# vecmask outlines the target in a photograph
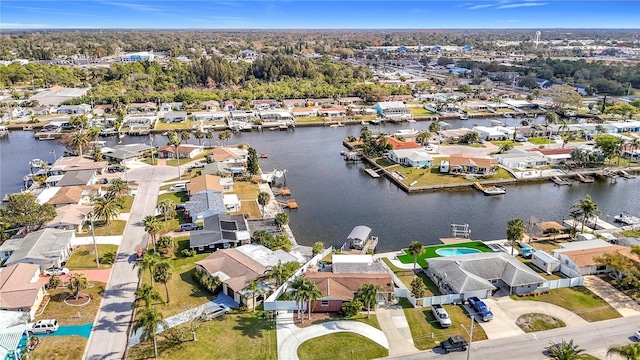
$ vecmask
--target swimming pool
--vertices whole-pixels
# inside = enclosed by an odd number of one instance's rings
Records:
[[[442,248],[435,250],[435,253],[441,256],[446,257],[452,256],[465,255],[475,253],[480,253],[481,251],[476,249],[466,248],[462,247],[464,248]]]

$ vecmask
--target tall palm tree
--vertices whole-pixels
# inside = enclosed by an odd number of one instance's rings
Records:
[[[547,347],[548,355],[551,359],[556,360],[578,360],[582,358],[582,354],[584,350],[573,344],[573,339],[567,342],[563,339],[561,343],[557,344],[551,343],[549,347]]]
[[[164,219],[165,222],[169,216],[173,216],[174,213],[175,215],[175,204],[171,199],[167,198],[165,198],[158,203],[158,207],[157,207],[163,215]]]
[[[424,146],[425,143],[429,140],[430,136],[430,132],[426,131],[420,131],[418,135],[418,139],[419,138],[422,145]]]
[[[265,207],[269,202],[271,198],[270,199],[270,194],[266,192],[260,192],[257,197],[257,201],[262,207],[262,211],[263,217],[264,219],[265,211]]]
[[[306,282],[304,277],[296,277],[291,283],[290,288],[293,289],[293,298],[297,305],[298,311],[298,316],[302,321],[303,317],[302,310],[302,305],[306,300],[306,287],[305,289]]]
[[[156,216],[153,215],[149,215],[144,218],[143,223],[144,228],[147,233],[151,236],[154,249],[154,250],[158,250],[156,248],[156,237],[161,228],[161,225]]]
[[[76,300],[78,299],[80,292],[88,287],[88,281],[85,274],[79,273],[75,273],[70,276],[68,284],[69,289],[73,294]]]
[[[254,280],[250,280],[247,287],[245,289],[251,294],[253,305],[253,312],[255,312],[256,304],[256,295],[260,295],[260,287],[261,281],[256,279]]]
[[[205,135],[206,139],[210,140],[214,138],[215,136],[213,132],[213,131],[208,130],[210,131],[207,131]]]
[[[640,343],[633,343],[625,345],[613,345],[608,348],[607,353],[607,357],[613,355],[617,355],[627,360],[640,360]]]
[[[514,251],[515,247],[519,241],[523,239],[525,227],[523,220],[518,218],[513,219],[509,220],[506,232],[507,238],[511,247],[511,255],[513,256]]]
[[[280,260],[277,264],[272,266],[266,271],[265,275],[268,278],[274,279],[276,288],[280,286],[285,280],[286,282],[286,277],[285,277],[287,274],[285,270],[285,267]]]
[[[576,210],[578,215],[581,217],[582,226],[581,229],[582,233],[584,231],[584,227],[587,221],[591,218],[600,214],[601,214],[601,210],[600,210],[598,205],[593,201],[591,197],[587,193],[585,199],[580,200],[574,204],[573,204],[571,208]]]
[[[166,329],[168,325],[163,316],[156,308],[149,308],[141,311],[134,323],[133,330],[135,331],[142,329],[140,340],[145,341],[151,339],[153,343],[154,351],[154,357],[157,358],[158,354],[156,336],[159,328]]]
[[[414,260],[413,268],[416,269],[417,259],[417,257],[423,253],[424,251],[424,246],[421,242],[417,241],[414,241],[409,245],[408,250],[409,255],[413,256]]]
[[[152,306],[154,301],[159,302],[163,301],[158,291],[152,286],[148,284],[142,284],[135,292],[135,299],[131,304],[132,309],[138,307],[143,301],[144,305],[144,309],[148,309]]]
[[[180,137],[183,142],[188,143],[188,141],[190,138],[190,132],[186,131],[182,131],[180,134]]]
[[[134,268],[138,267],[138,276],[141,277],[145,270],[148,270],[150,274],[151,284],[153,287],[154,283],[154,276],[153,276],[156,267],[161,261],[160,257],[153,250],[147,249],[143,254],[141,261],[136,261],[133,266]]]
[[[318,288],[316,283],[308,279],[306,279],[306,296],[308,303],[308,317],[309,321],[311,319],[312,303],[313,301],[314,306],[315,308],[315,304],[318,298],[322,297],[322,293]]]
[[[360,300],[367,308],[367,316],[369,319],[371,307],[377,305],[377,296],[379,289],[375,285],[371,284],[363,284],[360,288],[356,293],[356,298]]]
[[[172,277],[173,274],[171,270],[172,270],[170,263],[165,259],[164,259],[158,263],[155,268],[153,276],[155,281],[163,284],[165,288],[166,296],[166,302],[170,304],[170,299],[168,287],[168,283]]]
[[[116,218],[120,213],[121,208],[122,210],[122,203],[121,198],[112,194],[108,193],[102,197],[94,201],[94,206],[93,213],[95,218],[104,220],[107,226],[109,225],[111,220]]]
[[[70,144],[73,148],[78,150],[78,153],[81,157],[83,154],[83,148],[86,148],[89,142],[89,138],[88,137],[83,131],[79,130],[72,133],[71,137],[69,141]]]
[[[175,156],[177,161],[177,165],[179,177],[178,176],[179,180],[181,177],[180,168],[180,164],[178,148],[181,144],[181,140],[177,133],[174,131],[170,131],[168,134],[168,143],[166,143],[170,146],[174,146],[175,150]]]
[[[205,133],[200,129],[197,129],[194,135],[195,138],[198,139],[198,144],[201,145],[201,140],[205,137]]]
[[[114,178],[109,185],[107,189],[107,192],[117,196],[121,195],[125,195],[129,193],[130,189],[129,190],[129,185],[123,180],[119,178]]]
[[[507,141],[504,141],[498,151],[498,153],[504,153],[508,151],[513,149],[514,145],[513,146],[513,141],[509,140],[505,140]]]

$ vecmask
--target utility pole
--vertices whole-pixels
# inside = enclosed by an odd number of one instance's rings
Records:
[[[461,324],[461,327],[468,333],[469,337],[469,341],[468,345],[467,350],[466,360],[469,360],[470,358],[470,354],[472,342],[473,334],[473,329],[475,320],[473,314],[470,314],[471,320],[470,330],[467,330],[464,325],[465,324]]]
[[[96,241],[94,227],[94,213],[92,212],[88,215],[90,215],[91,228],[93,241],[96,261],[97,266],[98,270],[100,268],[99,255]]]

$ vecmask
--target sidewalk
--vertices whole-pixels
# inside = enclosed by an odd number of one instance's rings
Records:
[[[584,277],[584,286],[591,291],[604,300],[615,309],[624,317],[633,316],[640,314],[640,305],[635,301],[609,284],[605,281],[596,276],[590,275]]]
[[[389,356],[394,356],[415,353],[421,351],[415,347],[409,326],[402,307],[397,305],[382,305],[377,307],[376,312],[377,319],[381,329],[387,338],[389,345]]]

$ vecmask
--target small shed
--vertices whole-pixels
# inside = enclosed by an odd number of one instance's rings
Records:
[[[531,259],[532,263],[539,268],[543,270],[548,274],[552,273],[559,270],[560,266],[560,261],[544,251],[540,250],[533,252]]]

